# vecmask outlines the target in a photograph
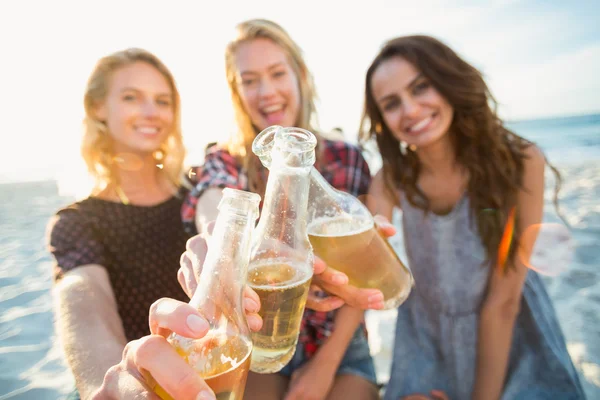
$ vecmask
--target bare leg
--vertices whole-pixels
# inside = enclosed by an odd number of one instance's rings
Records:
[[[356,375],[346,375],[337,375],[327,398],[329,400],[349,400],[353,399],[362,400],[370,400],[379,399],[378,389],[377,389],[376,385],[370,382],[364,378]]]
[[[249,372],[244,396],[244,400],[279,400],[283,399],[284,395],[287,390],[289,382],[289,378],[279,374],[260,374]]]

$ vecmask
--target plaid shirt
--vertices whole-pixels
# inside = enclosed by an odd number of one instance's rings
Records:
[[[196,206],[199,198],[208,188],[231,188],[248,191],[248,180],[245,172],[233,156],[224,149],[215,146],[208,151],[203,166],[191,168],[188,178],[193,188],[187,196],[182,207],[182,217],[186,231],[193,235],[197,234],[195,223]],[[323,140],[323,146],[319,171],[328,182],[334,187],[358,197],[367,194],[371,179],[369,168],[359,149],[355,146],[342,141]],[[305,309],[301,327],[299,340],[304,346],[305,352],[308,358],[315,353],[323,340],[329,337],[334,327],[334,321],[335,311],[326,313]]]

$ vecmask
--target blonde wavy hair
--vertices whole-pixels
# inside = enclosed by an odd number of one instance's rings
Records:
[[[251,150],[253,140],[259,132],[258,128],[254,126],[248,113],[244,108],[238,84],[238,76],[239,72],[236,67],[236,53],[240,45],[259,38],[269,39],[280,47],[286,54],[291,67],[298,78],[300,94],[300,111],[295,126],[311,131],[319,138],[317,131],[318,122],[315,102],[317,98],[313,77],[304,60],[302,50],[282,27],[276,23],[265,19],[251,19],[237,25],[234,39],[227,45],[225,55],[227,83],[229,87],[238,129],[236,133],[227,144],[227,149],[240,163],[247,173],[250,189],[260,194],[264,191],[264,183],[260,176],[261,164]]]
[[[83,123],[84,131],[81,149],[81,153],[89,171],[95,181],[91,194],[96,194],[111,184],[118,184],[118,176],[114,163],[113,144],[114,140],[108,132],[106,124],[97,118],[96,113],[97,107],[104,102],[109,90],[112,75],[119,69],[137,62],[143,62],[152,66],[166,78],[172,91],[172,100],[174,117],[172,131],[160,148],[154,153],[158,163],[162,164],[162,171],[171,182],[178,186],[181,178],[185,153],[181,131],[180,116],[180,97],[173,76],[164,64],[154,55],[144,49],[131,48],[113,53],[100,59],[97,63],[87,82],[84,98],[85,116]]]

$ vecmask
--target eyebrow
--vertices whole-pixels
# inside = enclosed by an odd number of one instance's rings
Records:
[[[129,91],[133,91],[138,93],[142,92],[141,90],[134,87],[126,87],[121,89],[121,93]],[[158,93],[157,96],[171,96],[171,93],[167,92],[162,92],[164,93]]]
[[[409,83],[405,88],[409,88],[413,86],[419,79],[423,77],[422,73],[418,73]]]
[[[275,63],[267,67],[267,70],[271,70],[278,67],[286,65],[283,63],[285,62],[280,62],[282,61]],[[249,74],[257,74],[257,72],[251,71],[242,71],[241,70],[240,75]]]
[[[415,84],[419,79],[423,77],[422,73],[418,73],[409,83],[405,88],[409,88],[415,85]],[[395,97],[395,94],[389,94],[391,95],[387,95],[379,99],[379,103],[385,102],[385,101]]]

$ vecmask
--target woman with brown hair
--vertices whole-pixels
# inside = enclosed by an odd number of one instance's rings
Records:
[[[521,254],[529,254],[534,243],[523,240],[525,230],[542,223],[545,157],[536,146],[507,129],[496,114],[494,100],[480,72],[439,41],[426,35],[395,38],[385,44],[370,66],[366,75],[365,106],[361,136],[363,142],[375,137],[384,166],[375,176],[370,191],[368,207],[394,221],[404,232],[406,251],[415,279],[415,287],[409,298],[398,310],[393,363],[386,399],[395,399],[418,393],[439,398],[442,390],[452,399],[511,399],[584,398],[583,392],[576,372],[567,352],[564,339],[550,300],[539,275],[527,268]],[[506,244],[512,232],[512,243]]]

